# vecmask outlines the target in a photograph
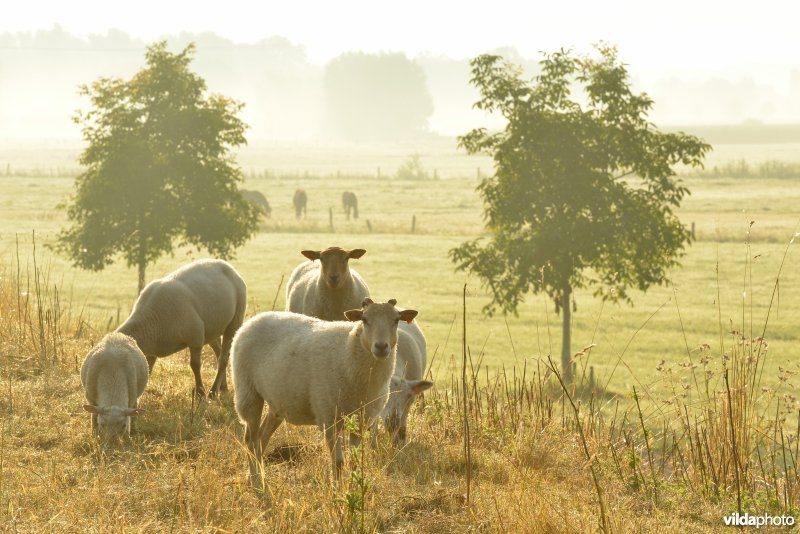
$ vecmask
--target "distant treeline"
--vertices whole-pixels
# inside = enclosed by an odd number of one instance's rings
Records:
[[[755,122],[748,122],[736,125],[695,125],[670,127],[664,129],[670,131],[683,131],[700,137],[710,144],[748,144],[771,143],[800,143],[800,124],[766,124]]]
[[[792,162],[771,160],[759,163],[752,164],[743,159],[741,160],[733,161],[707,168],[703,170],[692,172],[692,176],[724,177],[739,178],[781,178],[785,179],[800,178],[800,162]]]

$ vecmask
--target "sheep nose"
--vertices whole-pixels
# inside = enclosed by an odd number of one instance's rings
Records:
[[[339,275],[330,275],[329,278],[329,282],[330,280],[331,284],[335,285],[338,283],[339,279]]]
[[[389,344],[386,342],[376,342],[374,345],[375,353],[380,355],[384,355],[388,354],[389,350]]]

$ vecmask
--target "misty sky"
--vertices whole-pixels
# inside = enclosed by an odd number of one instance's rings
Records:
[[[444,57],[461,60],[504,47],[514,48],[521,57],[536,59],[541,52],[570,46],[581,52],[589,51],[592,43],[602,40],[618,45],[622,59],[628,64],[637,89],[648,91],[656,100],[653,119],[670,124],[737,122],[753,119],[768,122],[800,122],[800,33],[796,28],[800,15],[800,1],[770,0],[755,2],[686,0],[655,1],[597,0],[546,2],[495,0],[491,2],[443,2],[408,0],[401,2],[360,1],[250,2],[235,0],[217,2],[146,0],[122,4],[105,1],[32,1],[6,6],[0,21],[0,34],[52,30],[56,25],[79,38],[118,29],[143,42],[187,32],[198,34],[209,31],[238,43],[250,44],[279,35],[303,50],[308,63],[321,66],[344,51],[401,51],[411,58]],[[448,101],[445,84],[432,89],[435,110],[430,122],[432,130],[449,135],[462,132],[467,124],[475,125],[468,111],[459,117],[461,100]],[[14,93],[10,88],[3,92],[2,54],[19,61],[19,52],[0,48],[0,93],[4,98]],[[9,107],[5,107],[21,125],[25,117]],[[437,76],[428,70],[429,81]]]
[[[214,2],[141,0],[119,5],[105,1],[31,1],[7,6],[0,21],[0,32],[15,32],[49,28],[56,24],[75,34],[103,33],[113,27],[147,40],[182,31],[198,32],[211,31],[235,41],[250,42],[275,34],[306,45],[311,61],[324,62],[344,51],[361,49],[365,51],[398,50],[413,56],[426,51],[456,57],[469,57],[490,49],[512,45],[524,55],[534,56],[540,51],[571,45],[581,50],[602,38],[618,44],[635,69],[717,69],[732,65],[759,64],[800,64],[800,40],[797,29],[800,4],[793,0],[763,0],[759,2],[688,0],[653,1],[611,0],[588,0],[557,2],[512,1],[507,0],[446,2],[407,0],[400,2],[360,1],[248,2],[237,0]]]

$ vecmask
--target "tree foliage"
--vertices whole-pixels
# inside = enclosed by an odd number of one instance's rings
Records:
[[[710,146],[690,134],[661,132],[647,118],[653,102],[645,93],[633,93],[625,65],[618,60],[616,49],[598,45],[598,57],[578,57],[564,50],[543,57],[540,74],[527,82],[519,69],[495,55],[482,55],[471,61],[473,82],[481,96],[475,107],[490,112],[501,112],[508,124],[499,133],[476,128],[458,139],[461,146],[471,153],[487,153],[495,159],[495,174],[483,179],[478,189],[484,201],[488,237],[464,243],[449,253],[457,268],[477,274],[490,291],[492,300],[484,310],[490,314],[497,309],[514,314],[528,292],[545,292],[561,307],[569,307],[572,289],[592,286],[605,299],[630,301],[629,289],[645,290],[655,284],[663,284],[691,237],[674,212],[689,191],[675,177],[675,165],[699,166]]]
[[[428,119],[433,111],[432,99],[428,91],[425,74],[422,68],[403,54],[397,53],[372,54],[358,53],[346,53],[334,59],[326,66],[323,84],[326,125],[331,133],[354,141],[395,139],[411,137],[426,129]]]
[[[99,270],[112,263],[120,253],[128,265],[138,267],[142,289],[145,267],[161,256],[172,252],[175,243],[207,249],[213,256],[228,257],[251,236],[257,226],[258,212],[237,192],[242,176],[230,153],[230,148],[245,144],[245,125],[237,116],[243,105],[221,95],[205,96],[206,85],[203,79],[188,69],[194,53],[193,44],[176,54],[168,52],[165,41],[149,46],[146,52],[146,67],[129,80],[102,78],[81,88],[81,93],[90,98],[92,108],[86,112],[78,111],[73,120],[80,125],[88,146],[80,156],[80,163],[87,169],[76,179],[76,192],[68,204],[68,216],[73,225],[59,234],[57,247],[83,269]]]

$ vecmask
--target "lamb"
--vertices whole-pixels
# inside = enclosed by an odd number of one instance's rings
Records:
[[[367,252],[363,249],[344,250],[338,247],[331,247],[322,251],[305,250],[300,253],[310,260],[298,265],[291,274],[286,287],[286,310],[330,321],[343,321],[345,311],[358,308],[369,293],[367,285],[359,274],[354,270],[349,268],[349,259],[358,259]],[[314,262],[319,259],[319,264]]]
[[[323,431],[331,456],[335,480],[339,478],[344,459],[339,435],[343,427],[342,417],[363,412],[366,424],[370,424],[380,415],[389,393],[389,381],[394,371],[399,321],[411,322],[418,312],[414,310],[397,311],[395,299],[384,303],[374,303],[367,297],[359,309],[348,310],[345,317],[356,324],[344,321],[328,322],[292,312],[264,312],[248,320],[235,336],[232,351],[232,376],[235,394],[235,409],[245,428],[244,439],[250,453],[249,463],[251,483],[257,488],[262,488],[261,464],[262,452],[274,432],[284,420],[297,425],[316,425]],[[264,422],[260,424],[265,401],[270,410]],[[351,435],[350,444],[355,446],[360,443],[360,436]]]
[[[221,391],[227,391],[226,367],[234,334],[243,323],[246,306],[246,284],[231,264],[221,260],[204,259],[192,262],[164,277],[153,281],[145,287],[135,304],[131,314],[116,331],[133,338],[146,357],[151,373],[157,358],[167,356],[188,347],[190,351],[190,364],[195,380],[195,393],[201,397],[206,396],[200,373],[202,346],[209,344],[217,356],[217,373],[210,393],[212,397]]]
[[[130,436],[131,418],[143,412],[138,406],[138,400],[147,385],[149,372],[146,358],[133,339],[120,333],[110,333],[91,349],[82,364],[80,376],[88,403],[82,407],[91,414],[91,426],[94,434],[106,439]]]
[[[407,419],[412,404],[418,395],[433,386],[433,382],[422,380],[426,365],[427,355],[425,338],[417,322],[399,323],[397,353],[395,370],[390,382],[390,395],[381,415],[385,427],[396,446],[401,448],[406,445],[407,427]],[[376,428],[372,429],[374,436]]]

